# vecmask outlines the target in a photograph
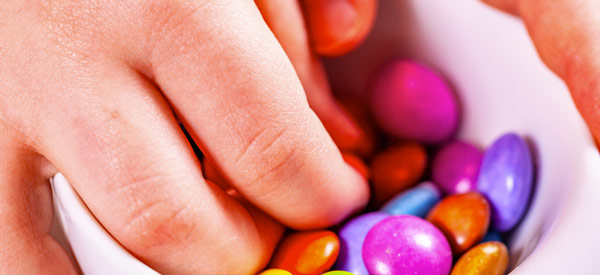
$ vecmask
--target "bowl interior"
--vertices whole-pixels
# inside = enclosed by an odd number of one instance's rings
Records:
[[[537,167],[536,182],[530,208],[524,219],[508,240],[511,254],[511,269],[520,264],[548,234],[557,222],[564,207],[580,185],[583,177],[590,173],[588,162],[597,158],[590,134],[578,113],[563,82],[544,66],[538,57],[523,25],[518,18],[498,12],[478,1],[466,0],[445,1],[427,0],[380,1],[379,13],[374,32],[358,50],[343,58],[328,60],[326,64],[331,77],[335,92],[364,96],[366,83],[370,73],[387,60],[397,57],[408,57],[420,60],[439,70],[452,83],[463,105],[463,118],[458,137],[485,148],[504,132],[514,131],[528,138],[533,149]],[[592,151],[592,160],[585,155]]]
[[[529,138],[533,147],[538,167],[534,194],[529,211],[519,227],[510,237],[511,265],[518,274],[559,274],[580,274],[594,270],[594,257],[600,253],[600,238],[597,233],[600,228],[600,219],[589,219],[589,215],[600,208],[600,187],[599,158],[589,133],[572,102],[565,85],[544,66],[537,56],[524,28],[518,19],[501,13],[473,0],[438,1],[434,0],[381,0],[380,13],[374,32],[360,48],[344,58],[328,60],[327,64],[335,91],[363,95],[368,74],[384,62],[395,57],[412,57],[428,63],[443,73],[454,86],[463,103],[463,120],[458,137],[485,148],[497,137],[506,131],[515,131]],[[81,268],[87,274],[157,274],[121,248],[92,216],[65,179],[60,173],[52,180],[57,216]]]

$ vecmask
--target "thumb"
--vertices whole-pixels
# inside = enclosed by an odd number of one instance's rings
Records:
[[[536,0],[484,0],[492,5],[512,12],[521,16],[540,56],[547,66],[565,81],[576,105],[596,140],[600,139],[600,18],[598,11],[600,7],[600,2],[585,0],[556,0],[552,1]]]

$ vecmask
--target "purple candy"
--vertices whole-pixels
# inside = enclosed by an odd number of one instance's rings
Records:
[[[455,141],[447,144],[441,148],[439,152],[435,155],[432,166],[432,176],[433,180],[445,193],[452,194],[463,193],[475,190],[480,167],[483,155],[481,151],[473,145],[460,141]]]
[[[450,246],[443,233],[430,223],[420,218],[409,215],[400,215],[387,218],[375,225],[368,233],[363,244],[362,253],[365,265],[370,274],[382,275],[407,274],[448,275],[451,269],[452,263],[452,254]]]
[[[505,232],[511,230],[519,221],[525,212],[532,188],[533,182],[533,166],[531,153],[527,144],[522,138],[515,134],[510,133],[502,136],[494,142],[492,146],[485,152],[480,171],[477,188],[489,200],[492,210],[492,223],[495,229],[501,232]]]
[[[390,215],[382,212],[372,212],[357,217],[346,223],[338,233],[340,244],[339,254],[334,269],[347,271],[352,273],[355,275],[369,275],[369,274],[363,262],[362,253],[362,248],[364,240],[369,230],[376,224]]]
[[[431,69],[420,63],[406,59],[399,59],[389,63],[379,71],[377,76],[374,80],[371,89],[371,108],[377,121],[385,131],[395,137],[411,139],[427,143],[438,143],[447,139],[456,131],[459,120],[459,110],[457,100],[454,93],[442,77]]]

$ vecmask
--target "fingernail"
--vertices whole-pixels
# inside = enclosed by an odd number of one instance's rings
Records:
[[[358,30],[356,22],[357,18],[357,11],[353,4],[347,0],[310,0],[306,2],[306,8],[309,19],[309,25],[315,49],[318,53],[325,55],[336,55],[346,50],[344,45],[353,40]]]
[[[371,125],[365,107],[355,98],[341,96],[343,97],[338,99],[337,104],[347,116],[351,122],[352,126],[356,129],[358,135],[352,144],[352,147],[342,148],[353,152],[364,157],[372,154],[375,147],[375,142],[376,136],[374,130],[368,125]]]
[[[343,107],[335,100],[332,107],[336,109],[335,114],[332,121],[323,122],[325,125],[337,146],[342,150],[348,150],[352,151],[356,150],[364,135],[359,125]]]

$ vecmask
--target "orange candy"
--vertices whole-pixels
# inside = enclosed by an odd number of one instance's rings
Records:
[[[487,232],[490,220],[490,208],[488,203],[482,195],[474,192],[467,193],[448,196],[435,206],[428,215],[427,220],[429,221],[441,230],[447,238],[452,248],[454,255],[458,255],[464,252],[480,241]]]
[[[458,260],[452,270],[451,275],[504,275],[507,268],[509,259],[508,251],[506,247],[502,242],[492,241],[479,244],[468,251]]]
[[[353,153],[342,152],[343,160],[347,163],[360,173],[364,178],[368,180],[370,177],[370,173],[369,169],[362,159],[356,155],[352,154]]]
[[[425,169],[427,161],[427,156],[424,147],[418,143],[414,142],[409,142],[391,147],[375,156],[371,165],[371,174],[373,185],[374,207],[380,206],[395,195],[417,183],[421,177]]]
[[[339,240],[333,232],[324,230],[313,231],[293,233],[285,238],[280,244],[275,252],[269,268],[277,268],[289,271],[295,275],[315,275],[320,274],[328,270],[334,263],[338,255],[340,245]]]

